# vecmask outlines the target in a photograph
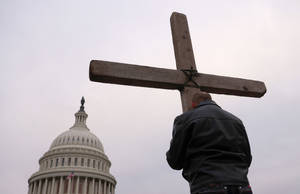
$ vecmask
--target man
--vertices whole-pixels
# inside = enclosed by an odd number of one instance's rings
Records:
[[[183,169],[182,174],[185,179],[189,182],[191,194],[219,194],[223,193],[230,194],[252,194],[247,177],[248,171],[252,158],[247,135],[244,127],[242,121],[230,113],[224,110],[213,101],[208,93],[200,92],[193,96],[192,102],[193,104],[193,109],[178,116],[174,121],[172,137],[169,150],[167,153],[167,160],[171,168],[178,170]]]

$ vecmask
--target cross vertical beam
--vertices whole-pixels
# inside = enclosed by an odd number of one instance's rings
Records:
[[[176,62],[177,71],[178,70],[197,70],[196,67],[193,50],[192,45],[187,19],[185,15],[180,13],[174,12],[171,16],[170,20],[173,40],[173,44]],[[200,89],[194,88],[190,88],[184,87],[180,92],[181,95],[182,109],[184,113],[192,108],[192,98],[195,93],[199,92]]]
[[[175,12],[173,12],[170,18],[171,27],[174,50],[176,62],[176,66],[178,70],[189,69],[194,68],[192,69],[196,70],[196,66],[194,56],[191,39],[186,16],[183,14]]]

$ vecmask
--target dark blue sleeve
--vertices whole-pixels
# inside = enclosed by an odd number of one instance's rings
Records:
[[[176,170],[179,170],[183,168],[185,157],[186,152],[189,140],[190,140],[190,136],[191,132],[190,125],[186,124],[183,119],[179,116],[174,120],[173,128],[172,137],[170,144],[170,147],[166,154],[168,165],[169,163],[170,167]]]
[[[247,144],[246,149],[246,151],[248,164],[249,167],[252,161],[252,157],[250,145],[249,141],[245,128],[243,124],[242,125],[242,129],[244,133],[245,141],[246,139],[246,146]]]

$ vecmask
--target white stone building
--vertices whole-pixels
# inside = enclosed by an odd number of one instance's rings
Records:
[[[86,126],[86,120],[88,116],[84,110],[84,98],[82,98],[80,110],[75,115],[75,124],[68,130],[59,135],[52,143],[49,150],[40,158],[39,163],[40,167],[38,172],[34,173],[28,180],[29,187],[28,194],[114,194],[115,192],[116,181],[109,171],[111,163],[106,155],[105,155],[102,143]]]

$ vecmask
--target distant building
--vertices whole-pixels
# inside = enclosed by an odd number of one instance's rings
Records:
[[[38,172],[34,173],[28,180],[29,185],[28,194],[114,194],[115,192],[116,181],[109,171],[111,163],[106,155],[105,155],[102,143],[86,126],[86,120],[88,116],[84,110],[84,98],[82,98],[80,110],[75,115],[75,124],[68,130],[59,135],[52,143],[49,150],[40,158],[39,163],[40,167]]]

